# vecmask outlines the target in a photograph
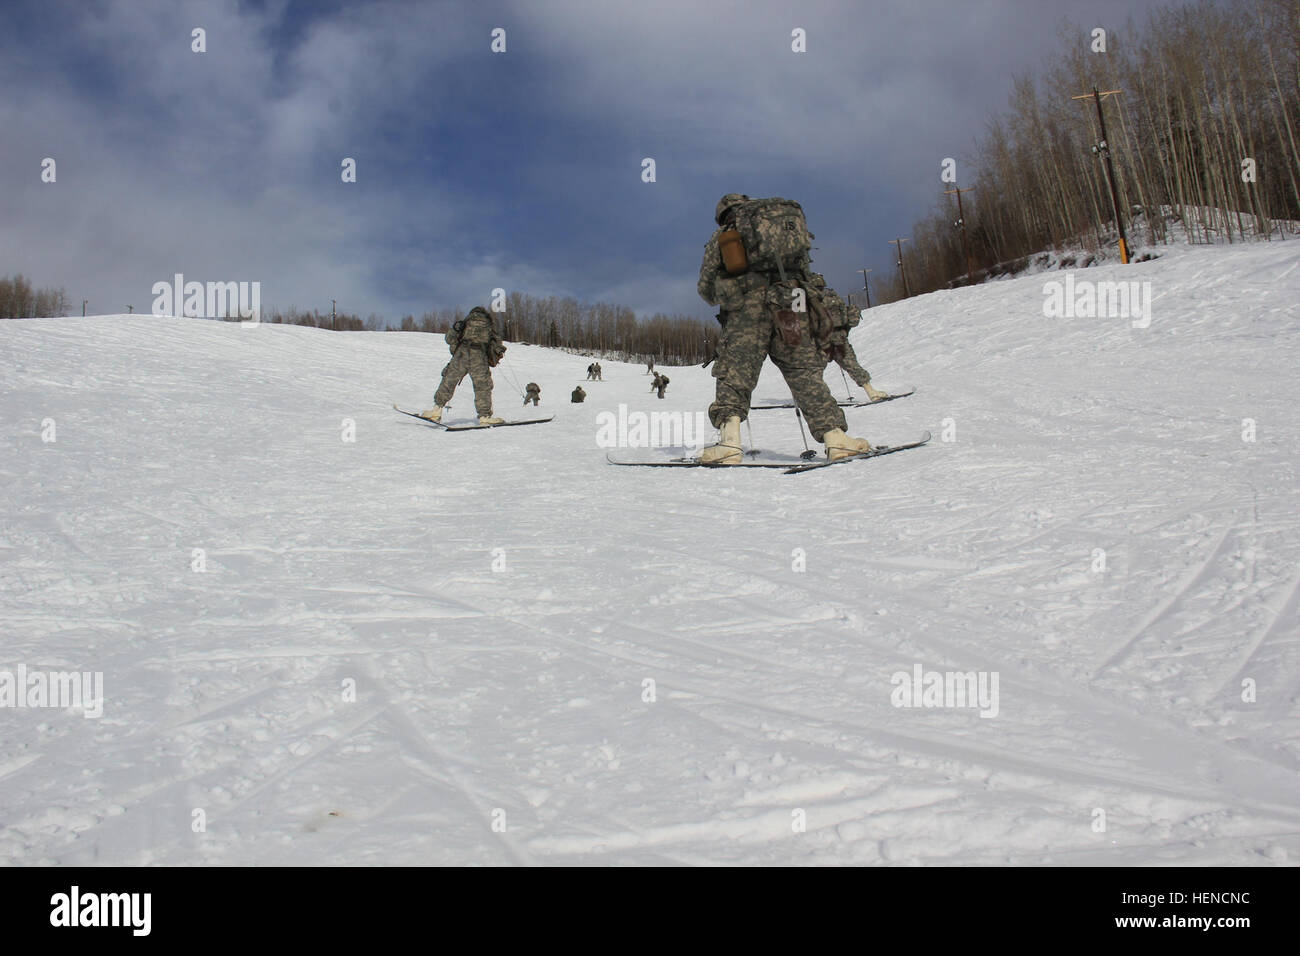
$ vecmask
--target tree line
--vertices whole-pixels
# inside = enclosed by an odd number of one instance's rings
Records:
[[[493,314],[504,340],[590,353],[615,360],[673,365],[700,363],[711,357],[718,339],[719,326],[688,315],[657,313],[640,321],[629,307],[601,302],[585,303],[571,297],[540,297],[518,292],[507,295],[504,312]],[[395,327],[374,311],[365,316],[345,311],[302,310],[292,307],[263,309],[261,322],[294,325],[341,331],[411,331],[443,333],[468,313],[468,307],[450,306],[428,310],[420,317],[405,315]],[[0,278],[0,318],[50,317],[67,315],[68,301],[63,289],[35,289],[20,275],[11,278]],[[226,321],[240,321],[239,316],[229,316]]]
[[[954,197],[942,195],[935,211],[915,224],[903,253],[908,289],[913,294],[981,278],[1005,264],[1043,250],[1081,247],[1095,256],[1111,254],[1117,232],[1104,165],[1093,148],[1101,139],[1094,100],[1071,98],[1092,91],[1122,90],[1101,100],[1120,204],[1131,245],[1167,243],[1170,223],[1180,223],[1188,242],[1240,241],[1257,235],[1286,239],[1300,211],[1300,0],[1200,1],[1153,10],[1144,28],[1106,31],[1105,52],[1094,51],[1096,36],[1068,24],[1062,28],[1062,48],[1042,77],[1015,77],[1008,111],[993,117],[962,167],[975,171],[955,184],[975,189],[962,197],[973,276],[969,276]],[[904,295],[898,270],[877,282],[878,301],[892,301]]]
[[[66,315],[68,308],[67,296],[63,289],[47,288],[35,289],[26,278],[19,274],[12,277],[0,277],[0,318],[53,317]]]
[[[712,356],[718,339],[719,326],[690,315],[657,313],[639,321],[632,308],[603,302],[587,303],[571,297],[541,297],[515,291],[505,296],[504,311],[492,313],[504,340],[594,354],[618,361],[684,365],[703,362]],[[420,318],[406,314],[394,328],[373,313],[363,320],[359,315],[339,312],[333,319],[329,313],[269,310],[263,312],[262,321],[343,330],[381,330],[444,333],[468,313],[470,307],[446,306],[428,310]]]

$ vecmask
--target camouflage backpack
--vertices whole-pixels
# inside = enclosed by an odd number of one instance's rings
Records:
[[[479,346],[487,346],[496,335],[495,326],[489,313],[483,307],[476,307],[464,318],[461,336],[461,341],[467,344]]]
[[[736,230],[740,233],[750,270],[777,273],[782,268],[788,272],[798,274],[808,267],[812,236],[809,232],[802,207],[795,201],[775,197],[751,200],[737,205],[730,212]]]

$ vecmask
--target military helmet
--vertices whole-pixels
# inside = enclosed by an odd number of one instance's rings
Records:
[[[732,208],[750,199],[747,195],[731,193],[723,196],[719,201],[715,209],[715,222],[721,226],[725,214]]]
[[[478,313],[488,317],[490,316],[486,308],[480,306],[476,306],[471,309],[469,314],[472,315]]]

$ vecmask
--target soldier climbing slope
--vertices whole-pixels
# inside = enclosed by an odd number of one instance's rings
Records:
[[[531,401],[534,407],[538,406],[540,398],[540,386],[534,382],[530,382],[526,387],[526,392],[523,404],[526,406]]]
[[[595,375],[594,376],[596,381],[603,381],[603,369],[599,362],[598,362],[593,365]]]
[[[476,306],[446,334],[446,341],[452,353],[452,359],[443,370],[441,382],[435,395],[435,406],[420,413],[421,417],[437,422],[441,421],[444,408],[467,373],[473,384],[476,411],[479,417],[479,423],[485,425],[503,424],[503,420],[492,415],[492,395],[493,383],[490,369],[498,364],[506,349],[497,332],[491,317],[485,308]]]
[[[580,385],[575,387],[574,391],[571,394],[571,403],[581,403],[585,400],[586,394],[585,390]]]
[[[665,398],[665,391],[669,382],[669,377],[660,373],[656,373],[655,377],[652,381],[652,391],[657,391],[659,400]]]
[[[696,289],[707,304],[720,306],[719,318],[723,331],[712,373],[716,380],[715,400],[709,408],[710,421],[721,431],[718,443],[703,450],[700,458],[708,463],[733,464],[743,460],[739,425],[748,415],[752,394],[765,358],[770,356],[786,381],[816,440],[824,441],[829,459],[833,460],[872,449],[868,441],[845,434],[846,419],[823,379],[832,326],[817,297],[806,294],[811,274],[811,236],[799,203],[777,198],[753,200],[743,194],[727,194],[715,208],[716,230],[706,245]]]
[[[872,386],[870,373],[860,364],[852,346],[848,341],[849,331],[861,322],[861,313],[849,307],[834,290],[826,286],[824,276],[816,272],[810,279],[810,292],[821,297],[823,307],[831,317],[833,328],[830,344],[829,359],[835,362],[861,387],[865,390],[870,401],[877,401],[889,397],[888,393],[876,389]]]

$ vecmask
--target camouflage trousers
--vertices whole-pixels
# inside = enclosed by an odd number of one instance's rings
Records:
[[[457,350],[442,373],[442,379],[435,395],[435,404],[439,406],[447,405],[457,387],[468,373],[473,385],[476,411],[479,416],[489,416],[492,412],[492,395],[493,383],[487,359],[482,350],[472,346],[465,346]]]
[[[825,356],[814,343],[806,312],[801,317],[801,342],[794,346],[787,346],[777,330],[773,315],[766,309],[748,308],[743,310],[722,313],[726,320],[712,372],[716,380],[716,398],[709,408],[710,421],[718,429],[732,415],[747,420],[752,397],[765,358],[770,357],[784,378],[815,439],[821,441],[826,431],[846,428],[846,419],[824,380]]]
[[[870,374],[859,362],[854,350],[847,340],[847,336],[841,337],[837,335],[833,341],[833,354],[836,362],[849,376],[855,383],[864,388],[870,383],[871,378]]]

